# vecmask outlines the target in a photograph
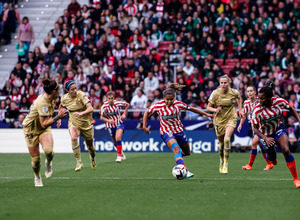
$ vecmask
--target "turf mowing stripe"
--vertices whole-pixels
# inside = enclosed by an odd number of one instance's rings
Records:
[[[163,178],[143,177],[128,177],[130,178],[124,177],[95,177],[89,178],[71,177],[51,177],[51,179],[62,180],[66,179],[67,180],[88,180],[86,179],[93,180],[102,180],[100,179],[107,180],[168,180],[172,179],[173,180],[175,178]],[[266,179],[258,178],[192,178],[190,179],[201,180],[231,180],[229,181],[234,180],[239,181],[243,180],[248,181],[290,181],[293,179],[289,178],[274,179],[270,179],[264,178]],[[32,177],[0,177],[0,179],[32,179]]]

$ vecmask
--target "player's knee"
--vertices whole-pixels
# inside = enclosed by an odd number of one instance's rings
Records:
[[[290,151],[288,147],[284,147],[286,148],[282,148],[282,152],[285,157],[289,155],[290,155]]]
[[[36,156],[32,157],[32,166],[33,168],[37,168],[40,167],[41,158],[40,154],[39,156]]]
[[[74,137],[71,137],[71,141],[74,142],[78,142],[78,138]]]
[[[45,146],[44,148],[43,146],[44,153],[47,155],[53,155],[53,147],[51,146]]]

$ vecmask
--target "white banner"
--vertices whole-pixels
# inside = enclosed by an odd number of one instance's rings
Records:
[[[23,132],[23,129],[0,129],[0,153],[28,153],[28,149],[25,140]],[[52,132],[54,140],[54,152],[57,153],[72,153],[71,141],[68,129],[52,129]]]

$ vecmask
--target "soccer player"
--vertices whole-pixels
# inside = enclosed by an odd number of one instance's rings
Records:
[[[300,124],[300,118],[295,109],[289,105],[287,101],[281,98],[273,97],[273,90],[274,86],[273,81],[269,80],[266,85],[259,90],[258,96],[259,100],[259,104],[255,107],[253,111],[252,122],[255,134],[257,134],[262,147],[266,150],[268,159],[272,162],[273,166],[277,164],[275,142],[285,157],[286,163],[293,177],[296,188],[300,188],[300,182],[297,173],[296,166],[294,158],[289,149],[287,133],[283,124],[282,117],[284,109],[290,110],[290,112],[297,120]]]
[[[230,84],[231,80],[227,75],[224,75],[219,78],[220,87],[212,92],[209,98],[209,102],[207,108],[207,112],[214,112],[215,115],[214,120],[215,129],[217,137],[220,143],[219,153],[220,159],[219,172],[222,174],[228,174],[228,160],[231,147],[230,142],[231,137],[235,129],[237,122],[237,113],[235,109],[235,104],[237,100],[239,110],[239,114],[242,119],[243,114],[242,111],[242,99],[238,91],[234,89],[230,88]]]
[[[176,93],[180,92],[183,86],[182,85],[171,83],[168,89],[164,90],[163,95],[163,99],[147,109],[144,114],[143,121],[143,129],[145,133],[150,134],[150,132],[147,126],[147,121],[150,114],[157,113],[159,117],[160,123],[160,131],[161,137],[169,149],[173,152],[175,161],[177,165],[180,164],[185,165],[183,158],[183,156],[190,156],[190,147],[186,136],[183,130],[183,126],[180,119],[180,114],[181,110],[186,110],[191,111],[198,114],[205,115],[208,117],[212,117],[213,115],[208,114],[201,110],[190,106],[182,102],[178,101],[175,97]],[[186,178],[190,178],[194,176],[189,170]]]
[[[244,101],[243,107],[243,111],[244,115],[240,122],[239,127],[238,125],[237,131],[240,132],[243,124],[247,118],[247,115],[249,115],[250,121],[251,124],[252,115],[254,107],[259,103],[259,101],[256,95],[256,90],[255,86],[251,85],[249,86],[248,86],[246,91],[248,98],[248,99]],[[250,158],[249,163],[242,167],[243,170],[251,170],[257,154],[257,145],[260,144],[257,134],[256,136],[255,133],[252,142]],[[267,163],[266,168],[265,166],[264,170],[269,170],[273,168],[274,167],[272,163],[266,158],[266,153],[264,149],[260,146],[262,153],[263,156]]]
[[[80,147],[78,141],[78,137],[82,136],[84,139],[88,149],[91,163],[91,167],[94,171],[97,167],[95,156],[95,148],[93,144],[94,134],[93,121],[92,116],[93,108],[88,98],[84,92],[78,91],[77,86],[75,82],[70,80],[65,83],[64,87],[67,93],[62,96],[61,101],[61,105],[66,108],[69,112],[69,118],[68,127],[71,138],[73,152],[77,162],[76,164],[75,171],[79,171],[83,168],[83,164],[81,160],[81,154]]]
[[[45,154],[46,159],[45,162],[45,174],[46,178],[50,178],[53,172],[52,167],[52,160],[54,155],[53,150],[53,137],[51,131],[51,125],[57,122],[57,127],[59,128],[61,124],[61,120],[60,119],[66,115],[66,110],[60,106],[58,111],[58,115],[52,118],[50,117],[53,115],[56,104],[56,100],[59,94],[60,88],[56,81],[48,79],[44,79],[43,82],[44,93],[38,96],[38,97],[33,103],[30,108],[30,111],[23,122],[23,131],[28,149],[32,159],[32,166],[35,178],[34,179],[35,187],[43,187],[42,179],[40,174],[41,158],[39,148],[39,144],[41,144]]]
[[[107,99],[108,100],[102,104],[100,115],[100,119],[105,122],[105,125],[108,130],[115,145],[117,149],[117,157],[116,161],[117,163],[121,163],[121,161],[126,159],[126,157],[122,150],[122,141],[121,143],[123,133],[125,128],[123,122],[126,118],[127,112],[130,106],[130,104],[125,101],[118,101],[114,100],[114,93],[109,91],[106,95]],[[121,115],[120,110],[121,108],[125,108],[124,112]]]

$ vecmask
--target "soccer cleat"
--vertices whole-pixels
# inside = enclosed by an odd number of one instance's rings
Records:
[[[294,179],[294,184],[296,188],[300,188],[300,183],[299,179]]]
[[[185,177],[186,179],[191,178],[195,175],[194,174],[187,170],[187,176]]]
[[[77,162],[75,170],[76,172],[80,171],[83,167],[83,163],[81,162]]]
[[[91,167],[94,171],[95,169],[96,171],[97,165],[95,158],[96,157],[92,158],[90,155]]]
[[[248,164],[247,164],[241,168],[244,170],[252,170],[252,166],[251,166]]]
[[[223,167],[223,161],[220,160],[219,171],[221,173],[222,173]]]
[[[46,178],[50,178],[51,177],[53,172],[52,165],[52,160],[49,165],[46,158],[45,163],[45,176]]]
[[[126,156],[123,151],[122,154],[121,158],[122,160],[126,160]]]
[[[120,156],[118,156],[116,160],[117,163],[121,163],[122,157]]]
[[[223,164],[222,174],[228,174],[228,164],[223,163],[225,164]]]
[[[267,164],[265,168],[263,169],[266,170],[270,170],[274,168],[274,165],[272,164]]]
[[[43,187],[42,179],[41,176],[37,177],[38,176],[35,176],[34,183],[35,183],[35,187]]]

